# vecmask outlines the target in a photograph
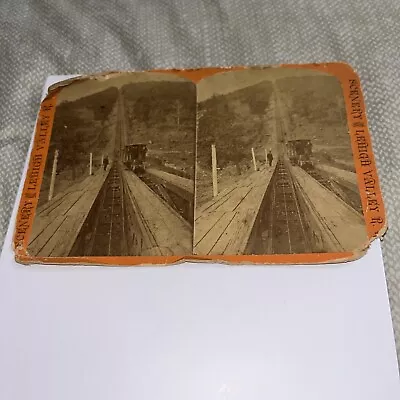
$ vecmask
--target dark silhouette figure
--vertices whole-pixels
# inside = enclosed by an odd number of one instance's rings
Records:
[[[270,149],[267,155],[268,162],[270,167],[272,166],[273,159],[273,155],[271,150]]]
[[[106,171],[109,163],[109,160],[107,156],[105,156],[103,160],[103,163],[104,171]]]

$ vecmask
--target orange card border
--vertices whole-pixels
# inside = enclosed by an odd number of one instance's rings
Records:
[[[216,262],[232,264],[317,264],[347,261],[361,257],[374,239],[382,237],[387,230],[387,222],[368,126],[365,105],[359,77],[348,64],[340,62],[316,64],[285,64],[274,66],[264,66],[250,67],[246,66],[207,68],[180,70],[175,69],[144,71],[149,72],[174,74],[196,82],[204,78],[218,73],[255,68],[293,68],[312,69],[334,75],[340,81],[344,97],[355,166],[368,235],[368,243],[352,252],[328,253],[256,255],[167,256],[69,257],[40,257],[28,255],[27,249],[40,191],[49,146],[56,107],[57,95],[64,85],[87,79],[95,79],[96,75],[89,77],[78,77],[53,86],[41,104],[34,135],[34,140],[25,181],[20,200],[13,242],[16,261],[25,264],[97,265],[120,266],[137,266],[152,265],[163,266],[185,262]],[[99,76],[117,74],[121,72],[110,72]]]

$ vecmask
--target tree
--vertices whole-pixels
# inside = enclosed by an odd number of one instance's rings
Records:
[[[64,133],[61,137],[60,146],[60,158],[65,169],[66,166],[71,167],[72,175],[72,180],[75,180],[77,176],[76,172],[76,168],[80,161],[81,157],[85,155],[84,140],[84,136],[80,130],[76,127],[69,127],[65,125],[64,128]]]
[[[139,97],[135,104],[135,116],[138,121],[143,122],[147,125],[148,127],[151,108],[150,99],[149,97],[141,96],[143,97]]]
[[[239,125],[231,125],[229,128],[230,134],[229,141],[225,141],[219,146],[223,153],[223,159],[222,161],[225,165],[232,162],[235,166],[238,175],[241,175],[241,164],[245,159],[249,157],[250,153],[250,149],[246,147],[241,139],[243,135],[243,127]]]
[[[180,127],[181,109],[181,104],[179,100],[177,100],[175,101],[176,113],[176,118],[177,130],[179,133]]]
[[[217,148],[218,167],[223,168],[230,164],[236,165],[237,174],[241,175],[241,164],[245,159],[250,157],[250,150],[243,140],[244,136],[244,125],[240,123],[241,119],[228,107],[223,106],[227,103],[218,103],[217,99],[211,98],[207,103],[207,107],[199,107],[198,113],[199,119],[198,144],[198,160],[211,168],[211,144],[215,144]],[[221,113],[221,108],[226,111]]]
[[[249,102],[249,106],[251,114],[255,115],[258,119],[259,123],[259,128],[258,130],[261,134],[264,128],[264,116],[269,103],[269,101],[266,97],[264,93],[256,93],[254,96],[250,97]]]

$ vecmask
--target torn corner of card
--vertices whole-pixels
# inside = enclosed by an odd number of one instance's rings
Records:
[[[17,218],[15,238],[17,251],[32,262],[126,265],[173,264],[182,260],[222,262],[232,264],[316,264],[353,260],[362,256],[374,239],[383,236],[387,225],[369,133],[359,78],[350,67],[342,63],[192,69],[188,70],[112,72],[74,77],[52,84],[41,105]]]

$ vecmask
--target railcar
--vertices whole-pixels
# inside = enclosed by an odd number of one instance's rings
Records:
[[[141,143],[136,143],[134,144],[130,144],[125,146],[123,154],[123,160],[126,167],[134,172],[139,175],[145,173],[145,163],[148,149],[147,144]]]
[[[290,161],[292,165],[300,166],[301,168],[308,169],[313,168],[314,164],[312,158],[312,142],[308,139],[299,139],[295,140],[291,140],[287,142],[287,153]]]

